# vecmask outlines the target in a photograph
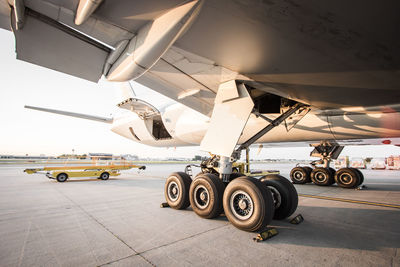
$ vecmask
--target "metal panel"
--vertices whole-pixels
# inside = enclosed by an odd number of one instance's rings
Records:
[[[71,35],[61,30],[51,26],[37,19],[30,16],[26,16],[26,21],[23,29],[14,32],[16,40],[16,47],[17,59],[23,60],[35,64],[72,75],[78,77],[95,82],[97,82],[101,76],[104,63],[108,53],[105,51]]]
[[[136,113],[141,119],[145,119],[160,115],[160,112],[152,105],[143,100],[136,98],[130,98],[118,104],[118,107],[121,108],[129,110]]]
[[[209,152],[213,154],[230,157],[241,135],[253,108],[254,104],[244,85],[239,85],[237,89],[239,97],[232,100],[222,102],[226,97],[223,95],[226,91],[226,87],[223,83],[220,87],[224,87],[225,90],[218,90],[216,100],[222,100],[220,101],[215,103],[211,119],[210,126],[206,134],[201,143],[201,149]],[[226,83],[236,87],[235,83],[228,82]]]
[[[197,82],[186,75],[169,67],[160,60],[153,68],[152,70],[146,73],[135,81],[174,100],[183,104],[205,115],[210,115],[212,108],[212,100],[215,95],[214,93],[206,90],[202,90],[197,94],[178,99],[178,96],[188,88],[201,88]],[[159,71],[157,70],[165,70],[166,71]]]

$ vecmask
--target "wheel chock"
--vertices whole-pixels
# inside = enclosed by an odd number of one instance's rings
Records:
[[[272,228],[265,231],[261,232],[254,238],[253,237],[253,241],[258,242],[264,241],[272,237],[277,235],[278,233],[277,229],[273,228]]]
[[[303,222],[304,220],[303,216],[300,214],[299,214],[290,221],[291,224],[299,224]]]
[[[164,208],[169,207],[169,204],[166,202],[160,204],[160,208]]]
[[[356,190],[363,190],[367,189],[367,186],[365,185],[361,185],[357,187]]]

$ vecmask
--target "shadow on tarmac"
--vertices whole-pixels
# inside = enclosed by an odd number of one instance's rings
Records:
[[[289,219],[278,221],[274,219],[269,227],[274,227],[278,229],[279,233],[278,237],[270,240],[271,242],[284,243],[301,246],[335,248],[343,248],[359,250],[378,250],[387,247],[400,247],[400,229],[397,224],[400,220],[400,213],[397,209],[381,208],[372,208],[369,206],[365,208],[320,207],[310,206],[300,206],[292,217],[300,213],[304,218],[304,222],[298,225],[289,224]]]

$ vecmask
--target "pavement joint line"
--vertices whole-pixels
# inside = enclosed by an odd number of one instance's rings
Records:
[[[309,198],[314,198],[318,199],[335,201],[351,203],[368,205],[375,206],[386,207],[400,209],[400,205],[383,203],[373,202],[368,201],[356,200],[340,198],[330,197],[318,195],[298,194],[299,196]]]
[[[148,249],[141,252],[140,253],[140,254],[155,250],[160,248],[169,246],[192,238],[195,237],[205,234],[212,231],[217,230],[230,225],[228,222],[227,224],[213,228],[207,230],[199,233],[194,234],[190,236],[177,240],[171,242],[166,244],[160,245],[160,246]]]
[[[45,239],[43,232],[41,229],[40,225],[34,225],[34,226],[38,231],[40,235],[41,239],[42,239],[46,246],[50,247],[50,246],[49,242]],[[59,257],[57,257],[57,254],[53,251],[55,250],[50,249],[50,253],[54,258],[56,261],[58,266],[62,266],[61,262],[60,261]]]
[[[116,262],[132,257],[139,255],[140,254],[137,253],[133,254],[117,259],[103,264],[97,266],[99,267],[109,265]],[[155,266],[153,263],[152,266]]]
[[[153,263],[138,252],[132,247],[128,244],[121,238],[102,223],[98,220],[91,214],[88,212],[77,203],[70,198],[62,192],[60,190],[56,189],[57,191],[79,208],[88,216],[110,233],[121,242],[134,252],[134,253],[142,258],[148,263],[153,266],[155,266]]]
[[[31,232],[32,226],[32,216],[30,216],[29,221],[29,226],[24,239],[23,246],[22,246],[18,262],[18,266],[20,266],[22,265],[22,261],[24,257],[26,244],[27,244],[27,241]]]
[[[107,265],[132,257],[137,256],[141,256],[144,258],[141,254],[164,247],[192,238],[198,236],[224,227],[230,225],[228,224],[221,226],[210,229],[207,230],[190,236],[165,244],[137,253],[131,255],[115,260],[99,265],[99,267]],[[152,263],[149,263],[153,266],[156,266]]]

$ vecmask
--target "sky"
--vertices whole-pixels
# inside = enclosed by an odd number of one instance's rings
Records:
[[[208,155],[197,147],[157,148],[151,147],[134,142],[111,132],[109,124],[63,116],[39,111],[25,109],[24,105],[38,106],[94,115],[109,117],[118,112],[116,104],[122,101],[119,90],[115,85],[105,82],[94,83],[25,62],[16,60],[14,35],[10,32],[0,29],[0,71],[1,75],[0,84],[0,154],[23,155],[56,155],[74,153],[79,154],[100,152],[117,154],[134,154],[142,158],[160,158],[181,157],[190,158],[196,155]],[[309,159],[310,147],[295,147],[293,148],[263,148],[260,153],[255,148],[251,152],[251,158],[255,159],[274,158],[286,158]],[[350,146],[345,148],[342,154],[352,157],[381,157],[400,154],[400,148],[392,146]],[[162,105],[168,99],[155,92],[136,83],[132,83],[136,94],[156,106]]]

